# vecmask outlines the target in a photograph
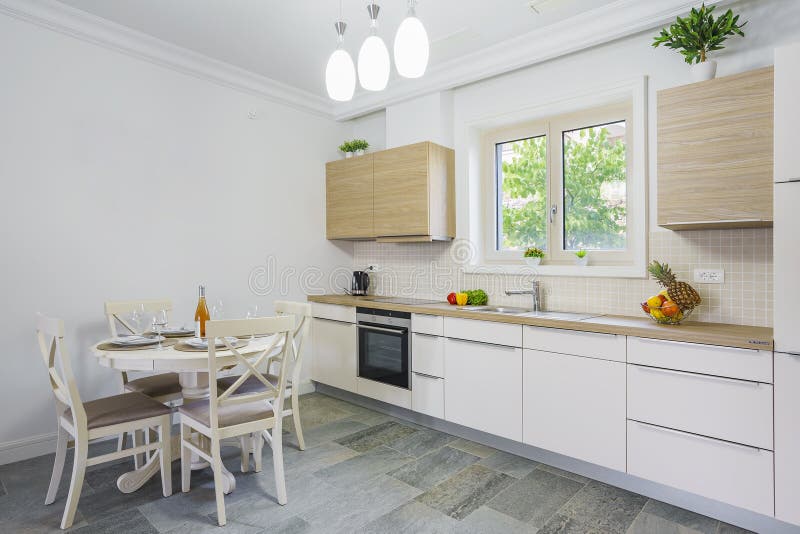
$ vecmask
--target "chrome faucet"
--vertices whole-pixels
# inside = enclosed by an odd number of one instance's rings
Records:
[[[530,290],[506,290],[505,294],[509,296],[512,295],[517,295],[528,294],[532,295],[532,311],[541,311],[541,305],[540,282],[536,280],[532,281],[532,286]]]

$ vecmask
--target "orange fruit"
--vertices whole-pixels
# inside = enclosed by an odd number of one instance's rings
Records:
[[[676,316],[680,311],[679,307],[674,301],[668,300],[662,305],[661,310],[666,316],[671,317]]]

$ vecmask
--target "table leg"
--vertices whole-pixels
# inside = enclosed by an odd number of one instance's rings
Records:
[[[159,452],[156,452],[142,467],[121,475],[117,481],[118,490],[124,493],[131,493],[137,490],[159,472]],[[184,402],[202,399],[208,399],[209,395],[208,373],[202,372],[181,372],[179,376]],[[223,465],[223,493],[228,494],[235,490],[236,484],[234,476]],[[181,452],[180,435],[172,435],[172,455],[173,461],[180,461]],[[191,470],[197,470],[209,468],[209,463],[193,453],[191,463]],[[199,439],[206,439],[202,435]]]

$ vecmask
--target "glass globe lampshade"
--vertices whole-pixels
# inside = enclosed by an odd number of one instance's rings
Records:
[[[329,97],[333,100],[343,102],[351,100],[354,94],[356,82],[355,66],[349,53],[340,48],[334,51],[329,58],[326,68],[326,86]]]
[[[390,72],[390,59],[388,50],[383,40],[373,33],[365,40],[360,49],[358,56],[358,74],[360,85],[365,89],[371,91],[382,91],[387,85]]]
[[[397,70],[400,75],[407,78],[419,78],[425,74],[429,58],[429,39],[424,26],[411,9],[400,25],[395,36],[394,47],[394,59]]]

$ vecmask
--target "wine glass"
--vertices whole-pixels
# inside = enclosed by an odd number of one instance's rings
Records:
[[[146,324],[146,310],[144,304],[140,304],[132,309],[129,315],[129,319],[133,326],[135,331],[131,332],[131,335],[141,335],[144,331]]]
[[[224,305],[222,300],[218,299],[212,306],[210,315],[213,320],[220,320],[224,318]]]
[[[248,307],[246,314],[246,319],[254,319],[259,317],[259,306],[256,304]],[[251,333],[250,339],[253,340],[255,336],[254,333]]]
[[[152,322],[153,330],[156,334],[158,342],[157,350],[163,350],[161,332],[162,328],[166,326],[168,322],[168,315],[167,310],[162,309],[155,312],[152,318]]]

